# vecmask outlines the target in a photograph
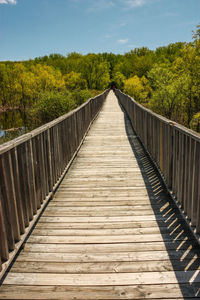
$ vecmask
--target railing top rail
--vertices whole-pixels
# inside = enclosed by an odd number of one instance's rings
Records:
[[[88,99],[87,101],[78,107],[71,111],[59,117],[54,120],[47,123],[35,129],[16,138],[1,145],[0,146],[0,155],[17,146],[29,140],[34,137],[51,128],[58,124],[75,113],[80,110],[81,110],[81,108],[85,106],[91,101],[99,97],[102,94],[100,94],[96,96]],[[107,90],[104,92],[105,93]]]
[[[199,141],[200,139],[200,134],[184,126],[177,123],[176,122],[166,118],[160,115],[145,107],[139,103],[134,100],[131,96],[127,95],[120,91],[123,95],[127,96],[131,99],[130,100],[134,102],[136,106],[140,107],[140,108],[161,121],[171,126],[172,126],[183,133],[190,135],[194,139]]]

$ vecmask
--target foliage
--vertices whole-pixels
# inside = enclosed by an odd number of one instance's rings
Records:
[[[145,103],[147,102],[151,92],[151,89],[146,78],[144,76],[141,78],[139,78],[136,74],[135,76],[130,78],[125,81],[124,86],[124,91],[131,96],[137,101],[141,103]]]
[[[85,80],[86,80],[88,88],[91,89],[103,90],[107,88],[109,86],[110,80],[109,70],[109,66],[108,62],[104,61],[101,55],[89,54],[88,54],[84,59],[82,63],[81,70],[82,75]]]
[[[200,133],[200,112],[199,112],[195,114],[192,119],[190,125],[191,129],[192,129]]]
[[[52,120],[68,112],[76,107],[76,104],[72,96],[69,92],[66,91],[61,93],[61,92],[54,91],[46,92],[48,91],[44,92],[40,95],[40,99],[35,103],[30,111],[30,116],[37,124],[41,124]]]
[[[117,88],[121,90],[123,90],[124,87],[125,77],[122,73],[118,72],[116,72],[115,74],[114,72],[113,79],[115,83]]]
[[[81,73],[76,73],[72,71],[71,72],[65,75],[64,74],[65,85],[67,89],[73,91],[71,90],[80,89],[86,89],[87,87],[87,83],[85,79],[83,79]]]
[[[93,96],[93,94],[91,90],[90,90],[84,89],[86,90],[75,90],[72,92],[72,96],[76,104],[76,106],[78,106],[82,104],[90,98],[94,97]]]
[[[95,54],[91,53],[84,55],[79,53],[73,52],[66,55],[55,54],[21,62],[0,62],[0,106],[12,108],[19,108],[24,111],[30,108],[34,118],[40,118],[45,122],[81,104],[89,98],[93,96],[112,85],[114,85],[118,88],[133,96],[136,100],[168,118],[172,119],[194,129],[198,130],[199,125],[195,125],[199,117],[200,107],[200,23],[193,32],[193,42],[189,43],[179,42],[160,47],[153,51],[145,47],[134,49],[123,55],[110,53]]]

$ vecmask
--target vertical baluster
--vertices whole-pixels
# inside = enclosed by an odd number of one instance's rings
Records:
[[[192,191],[193,181],[192,183],[193,178],[194,162],[194,152],[195,142],[193,138],[191,137],[189,137],[189,146],[188,169],[188,180],[187,185],[188,183],[187,196],[187,215],[190,220],[191,220],[192,214]]]
[[[184,163],[184,136],[181,131],[180,133],[179,131],[179,137],[178,146],[179,152],[178,167],[177,180],[178,182],[177,187],[178,185],[177,197],[178,201],[182,204],[183,203],[183,199],[184,179],[185,174]]]
[[[40,185],[41,183],[41,187],[42,197],[41,202],[42,204],[46,197],[46,175],[44,161],[44,151],[43,138],[43,134],[39,134],[39,136],[38,143],[39,141],[38,147],[40,162],[41,179]]]
[[[11,161],[13,176],[15,190],[15,194],[17,207],[19,224],[20,228],[20,232],[22,235],[25,231],[24,214],[22,204],[22,199],[20,185],[20,181],[18,163],[17,151],[16,147],[12,149],[11,150]]]
[[[10,251],[14,249],[15,245],[15,239],[18,235],[19,234],[13,226],[14,222],[15,224],[14,216],[12,211],[12,207],[11,202],[9,198],[11,196],[12,198],[12,195],[10,195],[9,184],[7,180],[8,176],[8,164],[9,166],[8,159],[8,153],[5,153],[0,156],[0,164],[1,184],[1,202],[3,215],[5,227],[6,229],[6,235],[8,243],[8,247]],[[5,162],[6,160],[7,164]]]
[[[50,129],[48,129],[47,132],[47,148],[48,164],[48,171],[49,177],[48,175],[49,181],[49,188],[51,192],[53,189],[53,177],[52,164],[51,149],[51,140]]]
[[[2,202],[4,201],[3,198],[1,190],[1,187],[0,189],[0,258],[1,262],[6,261],[9,259],[9,246],[7,236],[8,231],[6,227],[6,222],[5,218],[6,218],[3,208]]]
[[[161,121],[159,122],[160,124],[160,129],[159,127],[160,131],[160,137],[159,135],[160,144],[159,151],[160,149],[159,153],[160,169],[163,174],[163,148],[164,150],[163,143],[163,125]]]
[[[200,196],[199,198],[200,192],[200,180],[199,182],[200,174],[200,143],[199,141],[195,141],[194,152],[194,158],[193,156],[194,166],[192,180],[192,187],[191,206],[191,217],[192,225],[197,226],[197,231],[200,232],[200,221],[199,223],[200,213],[199,211],[200,207]]]
[[[189,139],[190,139],[188,135],[185,135],[185,139],[184,156],[184,167],[185,171],[184,172],[185,176],[184,177],[184,184],[183,182],[184,189],[184,193],[183,198],[184,204],[183,209],[184,207],[184,212],[187,213],[187,201],[189,201],[188,197],[187,199],[188,193],[188,189],[189,173],[188,175],[189,167],[189,143],[190,143]]]
[[[32,140],[31,138],[28,142],[27,140],[27,161],[28,177],[29,195],[31,203],[33,214],[36,214],[37,212],[37,205],[36,196],[35,181],[34,164],[33,153],[33,149]]]
[[[200,168],[199,166],[198,173],[198,174],[195,178],[195,185],[197,186],[197,190],[195,191],[197,191],[194,204],[194,209],[195,207],[197,208],[196,217],[196,231],[198,235],[200,232]],[[200,141],[198,141],[197,146],[198,159],[197,159],[196,163],[200,166]]]
[[[31,166],[30,161],[30,151],[28,141],[23,144],[24,146],[24,159],[25,157],[24,164],[24,184],[26,193],[28,208],[29,217],[29,221],[33,219],[33,197],[31,189],[31,185],[30,166]]]

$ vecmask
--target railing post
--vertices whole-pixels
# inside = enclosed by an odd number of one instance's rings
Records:
[[[6,226],[5,217],[2,204],[3,199],[2,197],[1,186],[0,189],[0,258],[1,262],[3,261],[7,261],[9,258],[9,247],[7,237],[7,233]]]

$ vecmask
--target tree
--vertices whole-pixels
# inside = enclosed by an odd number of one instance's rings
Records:
[[[0,103],[2,106],[6,106],[4,105],[8,104],[9,98],[8,88],[9,82],[9,69],[5,64],[1,63],[0,64]]]
[[[69,74],[64,75],[65,85],[67,89],[73,91],[71,90],[80,89],[86,89],[87,87],[87,83],[85,79],[83,79],[81,73],[76,73],[72,71],[73,72],[67,73]]]
[[[109,70],[109,66],[108,62],[104,61],[101,55],[89,54],[85,56],[83,62],[82,60],[81,69],[82,77],[86,80],[88,88],[91,89],[103,90],[109,86],[110,80]]]
[[[62,115],[75,108],[76,106],[71,94],[67,91],[63,92],[53,91],[45,91],[40,95],[40,99],[34,104],[32,110],[31,108],[30,115],[31,117],[38,125],[43,123],[48,122]]]
[[[195,114],[192,119],[190,124],[190,128],[198,132],[200,132],[200,112],[199,112]]]
[[[141,78],[140,78],[136,75],[126,80],[125,79],[124,88],[124,92],[130,95],[131,96],[137,101],[141,103],[147,103],[151,92],[151,89],[148,83],[148,81],[144,76]]]
[[[174,119],[175,120],[181,116],[177,115],[180,114],[184,98],[184,95],[186,87],[187,77],[183,75],[181,77],[177,77],[168,67],[158,65],[153,68],[148,74],[149,79],[153,90],[151,99],[150,100],[150,106],[153,110],[162,115],[170,119]]]
[[[115,74],[114,72],[113,79],[115,83],[117,88],[121,90],[123,90],[124,87],[125,77],[121,72],[116,72]]]
[[[60,71],[55,69],[52,67],[44,65],[45,66],[39,65],[41,64],[37,64],[32,66],[31,70],[35,77],[36,83],[36,90],[38,94],[38,96],[40,92],[56,90],[59,91],[61,91],[65,89],[65,82],[63,77]]]
[[[200,40],[200,25],[199,23],[196,27],[196,31],[191,31],[193,32],[193,36],[192,36],[194,40]]]
[[[21,63],[16,63],[14,66],[13,70],[14,80],[14,86],[15,90],[14,91],[15,97],[14,102],[19,104],[22,109],[25,110],[27,105],[29,105],[30,106],[32,101],[34,100],[36,95],[35,90],[35,79],[34,74],[26,69],[25,66]]]
[[[182,52],[182,56],[176,59],[173,65],[174,71],[179,77],[183,76],[187,78],[185,82],[186,86],[184,96],[183,94],[185,111],[187,116],[186,124],[189,127],[194,114],[200,111],[200,40],[197,40],[194,45],[190,44],[186,45]]]

